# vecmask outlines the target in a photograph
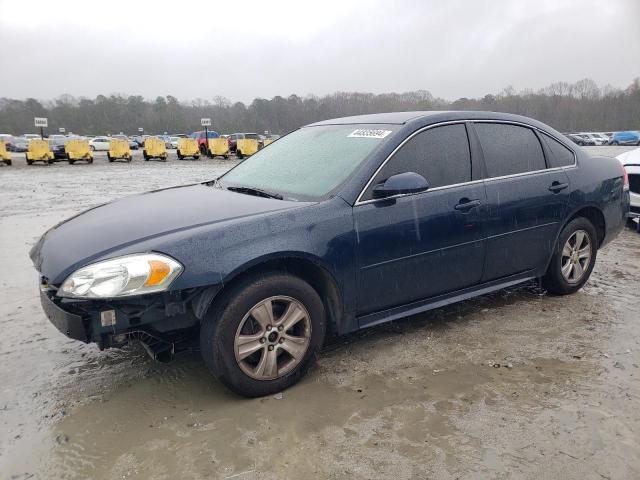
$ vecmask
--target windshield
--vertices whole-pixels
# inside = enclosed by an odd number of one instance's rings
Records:
[[[378,145],[389,138],[399,127],[395,125],[325,125],[299,129],[259,151],[219,179],[219,183],[222,188],[233,186],[250,187],[281,195],[286,198],[300,200],[317,200],[328,195],[345,181],[374,149]]]

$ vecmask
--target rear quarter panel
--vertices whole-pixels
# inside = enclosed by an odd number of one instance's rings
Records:
[[[594,207],[600,210],[603,214],[605,222],[605,236],[601,246],[605,245],[618,235],[624,227],[629,207],[629,194],[623,187],[623,173],[620,162],[615,158],[600,156],[590,156],[584,151],[577,152],[578,162],[576,168],[566,168],[570,180],[571,190],[569,201],[567,220],[582,208],[589,207]]]

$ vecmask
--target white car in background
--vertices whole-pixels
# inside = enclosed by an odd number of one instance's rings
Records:
[[[615,158],[621,161],[628,175],[631,205],[630,210],[630,217],[637,223],[640,230],[640,148],[639,148],[622,153]]]
[[[110,139],[111,138],[104,136],[93,137],[89,142],[90,149],[93,151],[109,151]]]
[[[578,134],[581,135],[590,139],[594,141],[595,145],[598,146],[607,145],[609,141],[609,138],[602,134],[598,133],[583,132]]]

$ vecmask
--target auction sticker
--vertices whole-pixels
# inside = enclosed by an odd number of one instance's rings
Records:
[[[388,130],[376,129],[357,129],[348,135],[348,137],[355,138],[370,138],[381,139],[387,136],[392,132]]]

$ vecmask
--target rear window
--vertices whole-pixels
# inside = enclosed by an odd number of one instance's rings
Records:
[[[573,152],[559,142],[544,133],[542,137],[548,149],[549,153],[548,163],[550,168],[570,166],[574,164],[575,160]]]
[[[540,170],[544,170],[546,166],[541,145],[535,133],[529,128],[510,124],[488,123],[476,123],[475,127],[483,150],[488,176],[490,178],[517,174]]]

